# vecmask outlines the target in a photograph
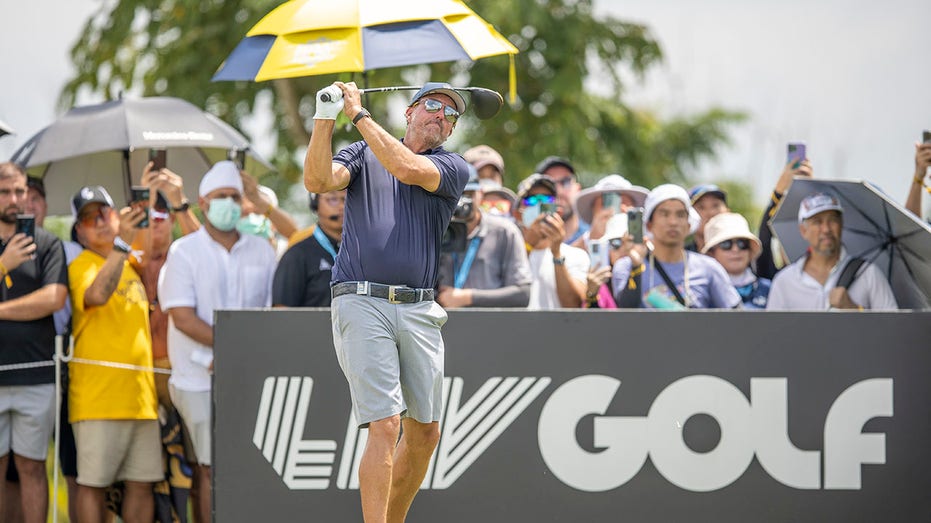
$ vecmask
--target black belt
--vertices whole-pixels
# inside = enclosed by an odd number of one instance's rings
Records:
[[[363,281],[361,282],[344,282],[335,284],[331,288],[331,298],[348,294],[365,295],[385,299],[390,303],[405,304],[417,303],[434,299],[434,289],[426,289],[412,288],[405,286],[393,286]]]

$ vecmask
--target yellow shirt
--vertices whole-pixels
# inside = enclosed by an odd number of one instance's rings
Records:
[[[125,261],[118,287],[104,305],[85,309],[84,295],[105,263],[104,258],[90,250],[85,250],[69,264],[70,294],[73,306],[72,327],[75,340],[74,357],[113,362],[146,367],[152,367],[152,346],[148,315],[149,305],[141,279],[129,263]],[[70,372],[69,396],[70,422],[94,419],[157,419],[155,386],[153,372],[108,367],[71,362],[69,366]]]

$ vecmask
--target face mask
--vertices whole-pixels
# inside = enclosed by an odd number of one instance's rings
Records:
[[[534,222],[540,214],[541,210],[541,206],[538,204],[531,206],[525,207],[522,214],[522,221],[523,225],[527,228],[531,227]]]
[[[263,215],[252,213],[244,217],[240,218],[236,225],[236,229],[243,234],[248,234],[257,236],[268,239],[272,237],[272,233],[269,220]]]
[[[206,217],[212,225],[220,231],[227,232],[234,230],[241,215],[241,206],[230,198],[224,198],[220,199],[211,199]]]

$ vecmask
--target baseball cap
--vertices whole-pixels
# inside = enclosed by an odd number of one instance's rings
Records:
[[[722,200],[723,202],[727,203],[727,196],[725,191],[715,184],[703,184],[692,187],[689,191],[688,195],[692,204],[696,203],[701,198],[706,195],[712,195]]]
[[[425,96],[432,93],[438,93],[446,95],[452,99],[456,106],[457,111],[462,114],[466,111],[467,105],[462,95],[449,84],[444,82],[427,82],[422,87],[412,98],[409,105],[412,105]]]
[[[595,200],[603,194],[608,193],[616,193],[628,195],[634,202],[634,206],[638,207],[642,207],[649,191],[643,187],[635,186],[625,178],[618,174],[612,174],[602,178],[592,187],[582,190],[578,195],[575,202],[576,211],[583,220],[587,223],[591,223],[593,219],[593,207]]]
[[[503,157],[494,149],[487,145],[479,145],[471,148],[464,152],[463,156],[465,160],[477,169],[490,165],[496,168],[500,173],[504,174],[504,164]]]
[[[799,208],[798,219],[799,223],[821,212],[834,210],[843,213],[843,209],[838,198],[834,193],[826,191],[812,193],[805,197],[800,204]]]
[[[535,173],[545,173],[550,168],[554,166],[560,165],[565,167],[575,175],[576,173],[574,167],[568,159],[557,156],[548,156],[537,165],[535,169]]]
[[[43,180],[40,178],[32,176],[27,176],[27,187],[35,190],[44,198],[46,197],[46,193]]]
[[[755,259],[762,253],[762,244],[758,237],[751,232],[747,220],[741,215],[737,213],[725,212],[712,217],[706,224],[704,229],[705,243],[701,251],[704,255],[712,248],[725,240],[743,238],[751,241],[751,259]]]
[[[94,186],[86,186],[80,189],[73,197],[71,202],[72,214],[76,218],[82,209],[87,205],[91,203],[101,203],[111,207],[115,207],[111,197],[104,187],[96,185]]]
[[[557,195],[557,189],[555,184],[550,178],[538,173],[534,173],[529,176],[520,182],[517,189],[517,198],[518,202],[527,196],[530,191],[536,187],[542,186],[554,195]]]
[[[200,183],[199,190],[199,196],[204,197],[214,190],[222,188],[232,188],[237,189],[241,194],[243,191],[243,185],[239,169],[234,162],[226,160],[215,163],[211,168],[203,177]]]

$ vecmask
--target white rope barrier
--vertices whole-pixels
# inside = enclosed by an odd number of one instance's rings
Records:
[[[60,414],[62,397],[61,368],[62,363],[72,363],[99,366],[127,370],[170,375],[172,370],[148,366],[143,366],[118,362],[77,358],[70,352],[66,353],[64,338],[59,334],[55,339],[55,353],[52,360],[48,361],[16,363],[12,364],[0,365],[0,373],[11,371],[55,366],[55,416],[54,429],[53,486],[52,521],[58,521],[58,502],[59,476],[61,475],[59,453],[60,448],[61,418]],[[69,336],[68,347],[71,348],[71,340]]]

